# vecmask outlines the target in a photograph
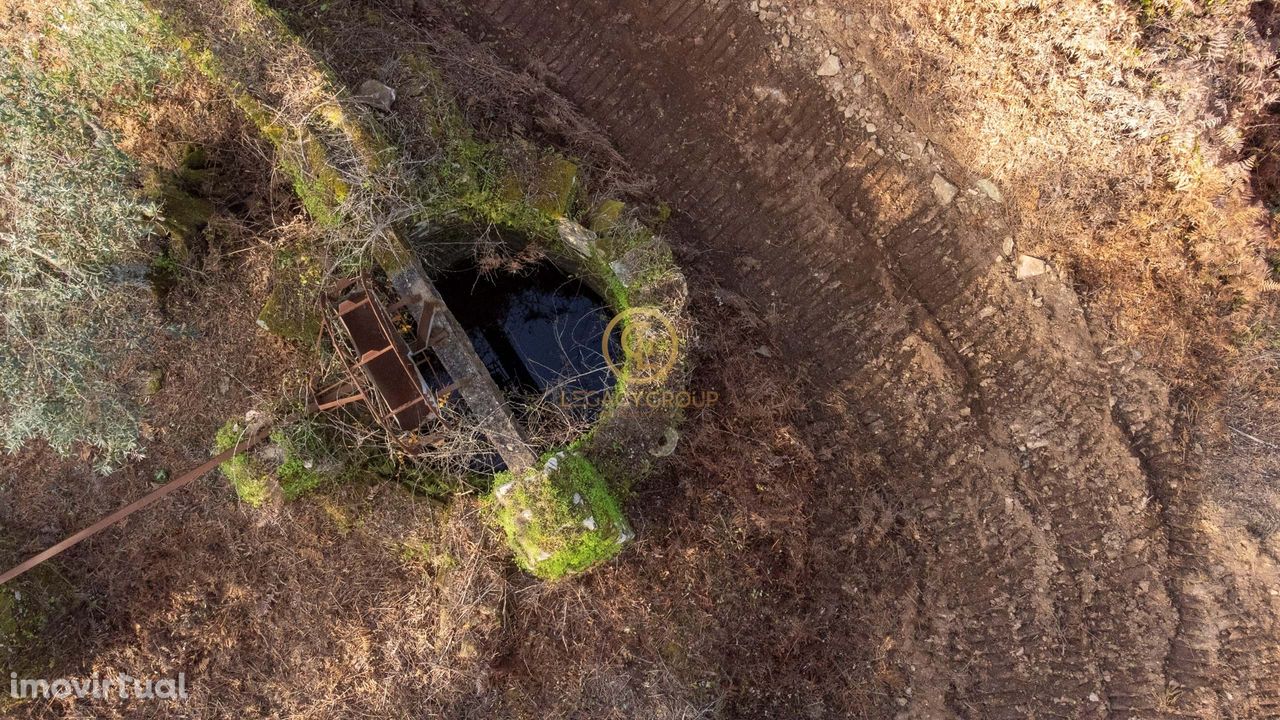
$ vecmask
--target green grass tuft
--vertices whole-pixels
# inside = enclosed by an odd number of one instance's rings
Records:
[[[291,501],[326,485],[342,480],[347,474],[347,465],[338,461],[316,422],[313,418],[304,418],[272,433],[270,437],[271,441],[281,448],[284,454],[284,461],[277,470],[276,474],[285,499]]]

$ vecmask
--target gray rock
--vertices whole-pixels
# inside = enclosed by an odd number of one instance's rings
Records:
[[[840,71],[842,67],[840,59],[835,54],[828,54],[817,69],[816,74],[820,77],[831,77],[837,75]]]
[[[362,83],[354,97],[355,100],[362,103],[389,113],[396,98],[396,90],[378,81],[370,79]]]
[[[1023,280],[1045,274],[1048,268],[1046,263],[1041,259],[1024,254],[1019,256],[1015,271],[1015,275],[1018,280]]]
[[[649,246],[644,246],[631,249],[625,253],[618,259],[611,262],[609,266],[621,284],[627,288],[631,288],[644,272],[652,260]]]
[[[574,221],[562,217],[557,224],[558,235],[565,245],[584,258],[590,258],[596,253],[598,236],[591,230]]]
[[[939,203],[943,205],[948,205],[953,201],[958,191],[957,187],[939,174],[935,174],[932,179],[931,186]]]
[[[996,185],[991,181],[983,178],[976,183],[977,189],[984,193],[992,200],[998,203],[1003,201],[1002,195]]]

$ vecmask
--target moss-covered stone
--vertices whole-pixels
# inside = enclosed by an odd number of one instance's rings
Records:
[[[313,255],[302,249],[292,249],[278,252],[275,263],[272,290],[257,319],[259,326],[275,335],[304,347],[309,347],[315,344],[322,330],[322,315],[318,300],[321,291],[322,273],[320,264]]]
[[[194,252],[191,246],[191,241],[194,235],[206,226],[213,211],[213,205],[203,198],[173,186],[165,188],[162,198],[164,219],[163,224],[171,240],[171,253],[178,262],[187,263],[193,259]]]
[[[498,523],[502,528],[520,566],[538,577],[550,580],[585,571],[615,556],[634,535],[607,483],[590,461],[574,450],[566,450],[549,457],[540,469],[531,470],[519,476],[503,473],[496,477],[492,497]]]
[[[154,202],[159,210],[158,225],[168,239],[167,257],[179,265],[189,265],[195,260],[196,250],[193,243],[197,235],[206,227],[214,210],[213,204],[203,197],[203,186],[209,174],[205,152],[200,148],[193,148],[186,155],[181,165],[173,171],[153,169],[144,181],[144,193]]]
[[[288,287],[283,283],[274,289],[259,314],[257,324],[265,330],[281,338],[304,345],[314,342],[318,337],[321,330],[321,323],[319,311],[299,301],[295,288]]]
[[[527,182],[527,202],[536,209],[554,218],[565,217],[570,213],[578,184],[578,165],[557,153],[547,152],[531,168],[531,174]]]
[[[166,373],[163,368],[152,368],[146,372],[146,381],[144,391],[144,395],[148,398],[155,396],[164,388]]]
[[[328,150],[306,127],[299,127],[292,130],[297,142],[279,148],[281,165],[292,175],[295,192],[310,215],[323,226],[337,227],[343,223],[342,206],[350,194],[351,187],[330,161]]]
[[[615,199],[608,199],[598,204],[591,213],[588,222],[588,227],[598,234],[606,234],[613,230],[620,222],[626,209],[626,203]]]

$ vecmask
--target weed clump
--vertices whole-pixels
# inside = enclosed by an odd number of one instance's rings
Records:
[[[321,335],[323,323],[321,310],[317,301],[324,280],[322,263],[305,247],[278,250],[274,264],[272,290],[257,319],[257,324],[262,328],[281,338],[305,348],[313,347]]]
[[[492,497],[498,523],[502,528],[520,566],[538,577],[550,580],[585,571],[615,556],[634,535],[605,480],[590,461],[572,449],[550,456],[540,470],[533,470],[519,476],[504,472],[496,477]]]
[[[232,485],[241,500],[254,507],[260,507],[277,492],[286,501],[293,501],[322,488],[359,477],[385,474],[374,456],[344,447],[315,417],[304,417],[290,422],[272,431],[265,445],[235,455],[220,466],[222,473]],[[234,420],[225,424],[215,435],[215,451],[223,452],[243,442],[248,435],[242,424]]]
[[[313,419],[304,419],[272,432],[270,440],[283,454],[283,460],[276,472],[284,499],[291,501],[333,482],[338,482],[348,475],[349,464],[341,462]]]

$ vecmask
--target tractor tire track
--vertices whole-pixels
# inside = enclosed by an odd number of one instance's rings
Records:
[[[924,529],[926,551],[918,566],[921,608],[906,613],[896,660],[915,687],[907,709],[911,717],[1212,717],[1274,712],[1280,694],[1275,651],[1265,647],[1274,630],[1275,607],[1245,569],[1223,566],[1223,549],[1199,533],[1194,467],[1172,449],[1173,426],[1151,429],[1136,418],[1170,413],[1164,397],[1115,414],[1114,373],[1096,350],[1075,295],[1052,275],[1016,282],[1000,246],[1006,231],[982,196],[966,192],[962,169],[943,170],[959,194],[939,192],[934,169],[909,166],[887,154],[871,134],[849,124],[810,71],[771,62],[768,37],[739,4],[699,0],[621,1],[571,4],[549,0],[480,0],[439,7],[507,60],[546,80],[608,134],[618,150],[689,217],[697,231],[696,248],[724,282],[766,310],[780,343],[805,370],[816,401],[845,408],[902,482],[894,491]]]

